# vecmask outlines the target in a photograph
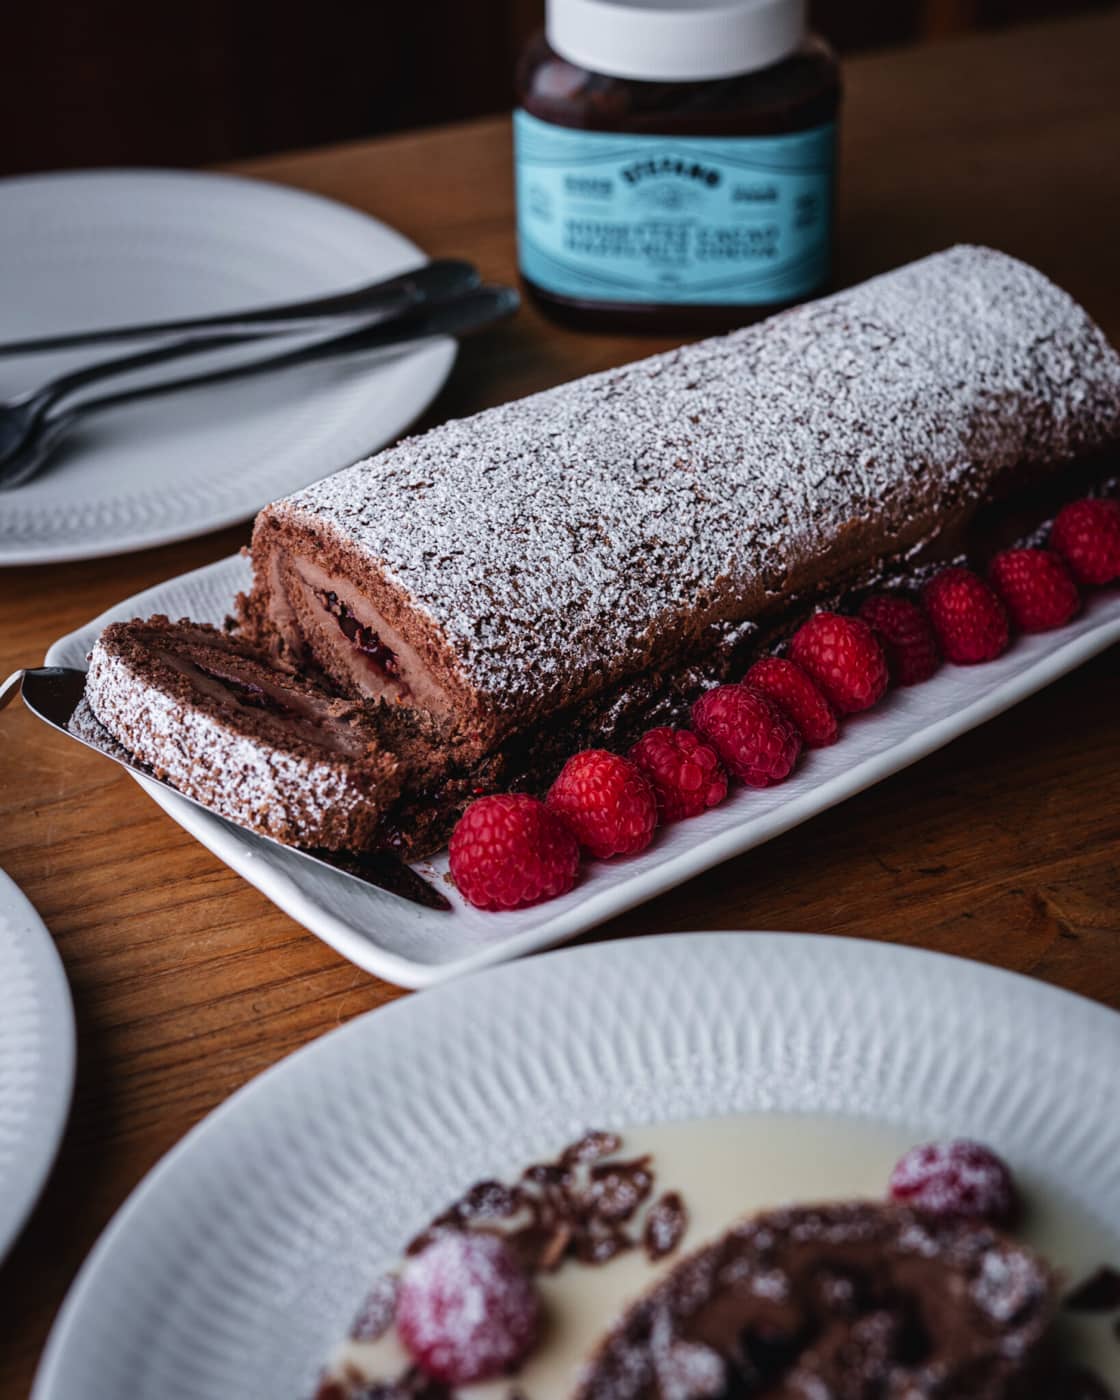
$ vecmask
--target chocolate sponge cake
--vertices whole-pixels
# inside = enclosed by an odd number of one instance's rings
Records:
[[[586,1368],[575,1400],[706,1400],[753,1395],[792,1400],[898,1397],[908,1400],[1025,1400],[1049,1393],[1040,1383],[1041,1345],[1057,1306],[1057,1279],[1033,1252],[981,1224],[928,1219],[903,1208],[871,1202],[847,1202],[816,1207],[793,1206],[751,1218],[681,1262],[619,1318]]]
[[[977,505],[1107,446],[1120,436],[1120,358],[1078,305],[1037,271],[992,249],[960,246],[722,338],[704,341],[441,426],[262,510],[252,538],[255,582],[242,610],[246,633],[296,666],[313,661],[347,696],[384,699],[432,715],[452,761],[467,763],[573,709],[605,703],[617,688],[702,657],[743,626],[758,624],[798,602],[866,580],[890,561],[910,560],[952,536]]]
[[[361,849],[370,845],[385,806],[396,798],[407,775],[421,771],[423,748],[405,726],[409,717],[334,697],[317,685],[274,668],[248,644],[212,627],[157,618],[108,626],[91,654],[85,698],[102,726],[155,773],[225,817],[258,832],[291,844],[332,849]]]

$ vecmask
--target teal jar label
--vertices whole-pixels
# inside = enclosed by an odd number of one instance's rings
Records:
[[[564,296],[599,302],[766,305],[798,300],[824,284],[829,267],[835,150],[835,123],[778,136],[713,138],[656,136],[587,131],[552,125],[518,110],[514,124],[519,252],[522,273],[543,290]]]

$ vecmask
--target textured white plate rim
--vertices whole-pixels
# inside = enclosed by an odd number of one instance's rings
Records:
[[[0,568],[70,563],[110,557],[152,549],[218,532],[248,519],[267,502],[261,501],[258,505],[217,514],[196,525],[168,529],[146,535],[139,542],[123,544],[106,543],[82,548],[53,550],[46,544],[40,549],[7,550],[0,554]],[[425,347],[438,345],[444,350],[444,358],[439,367],[439,379],[429,387],[416,386],[416,393],[397,395],[393,400],[395,412],[386,419],[386,430],[378,435],[383,445],[400,436],[427,408],[439,392],[451,371],[457,354],[457,341],[439,336],[425,343]]]
[[[991,690],[941,718],[920,725],[888,748],[815,784],[762,817],[745,814],[743,826],[701,837],[673,855],[654,849],[635,859],[633,877],[597,890],[581,885],[575,903],[555,910],[542,905],[529,926],[464,954],[441,962],[426,962],[399,954],[376,943],[377,910],[365,932],[335,916],[273,864],[261,860],[244,833],[154,784],[140,783],[175,821],[284,911],[362,969],[401,986],[419,988],[560,943],[786,831],[924,757],[1014,705],[1120,640],[1120,592],[1107,591],[1090,598],[1083,620],[1089,629],[1063,639],[1063,633],[1019,639],[1015,645],[1036,647],[1036,659]],[[146,615],[152,605],[146,601],[158,588],[125,601],[53,644],[47,654],[47,664],[76,664],[102,626],[115,618]],[[231,565],[227,559],[172,581],[177,586]],[[937,676],[915,692],[939,685]],[[502,914],[491,915],[499,935]],[[854,722],[875,722],[872,715]]]
[[[1095,1034],[1120,1042],[1120,1014],[1089,999],[1019,973],[932,950],[836,935],[739,930],[660,934],[549,952],[519,963],[484,969],[415,997],[409,996],[362,1014],[294,1051],[250,1080],[191,1129],[149,1172],[116,1212],[80,1268],[54,1322],[36,1374],[31,1400],[70,1400],[55,1389],[69,1341],[81,1314],[99,1295],[100,1276],[141,1215],[158,1197],[183,1164],[200,1155],[251,1100],[264,1099],[278,1082],[313,1061],[341,1053],[339,1047],[382,1033],[400,1020],[418,1019],[414,1034],[422,1035],[427,1018],[438,1019],[445,1004],[469,998],[480,983],[506,989],[514,997],[519,979],[580,961],[631,959],[641,965],[686,944],[718,947],[732,962],[770,951],[777,954],[810,946],[823,958],[904,960],[913,967],[913,982],[920,983],[922,966],[943,969],[950,975],[1005,986],[1026,1000],[1060,1006],[1092,1026]],[[991,1066],[991,1074],[1015,1075],[1014,1065]],[[1071,1086],[1081,1082],[1075,1072],[1070,1078]],[[915,1126],[921,1111],[915,1107]]]
[[[374,217],[330,197],[260,175],[218,170],[178,169],[173,167],[104,165],[83,169],[70,169],[33,172],[0,177],[0,193],[15,186],[117,179],[121,177],[205,184],[213,182],[225,182],[231,185],[244,184],[265,186],[274,191],[299,197],[343,212],[358,221],[382,222]]]
[[[44,1027],[49,1037],[43,1072],[39,1074],[35,1108],[22,1149],[19,1177],[15,1183],[5,1182],[0,1197],[0,1262],[18,1236],[38,1200],[54,1162],[69,1114],[76,1069],[76,1036],[73,1006],[64,966],[48,929],[30,900],[6,872],[0,868],[0,905],[5,906],[13,921],[18,920],[25,935],[23,946],[29,957],[36,993],[43,1007]]]
[[[265,178],[225,172],[163,169],[156,167],[109,167],[88,170],[43,172],[0,178],[0,195],[16,187],[118,180],[194,182],[200,185],[219,183],[264,188],[270,198],[290,199],[304,208],[318,206],[339,224],[349,219],[356,230],[372,225],[397,240],[403,253],[412,254],[418,264],[426,260],[423,251],[411,240],[383,220],[328,197]],[[141,551],[215,532],[245,520],[267,502],[262,501],[217,512],[192,524],[151,530],[138,539],[115,543],[109,540],[85,546],[61,547],[45,542],[20,548],[0,545],[0,568],[73,562]],[[423,343],[416,353],[432,355],[431,374],[419,377],[391,399],[391,409],[384,414],[384,425],[370,442],[370,452],[395,439],[428,407],[445,384],[458,354],[458,342],[452,337],[435,337]],[[315,478],[315,472],[308,472],[308,483]]]

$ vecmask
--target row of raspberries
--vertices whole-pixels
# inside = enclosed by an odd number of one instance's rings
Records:
[[[721,685],[705,693],[691,708],[691,729],[659,727],[644,734],[625,757],[602,749],[586,749],[568,760],[543,801],[519,792],[475,800],[457,824],[450,841],[450,869],[458,889],[471,904],[488,911],[521,907],[568,892],[577,880],[581,847],[599,860],[634,855],[648,846],[658,825],[698,815],[725,799],[730,777],[755,788],[782,783],[795,768],[802,748],[828,747],[840,737],[840,718],[875,706],[891,684],[903,687],[928,680],[945,660],[963,666],[997,659],[1007,648],[1013,630],[1038,633],[1063,626],[1081,609],[1079,585],[1104,585],[1120,578],[1120,502],[1088,498],[1065,506],[1053,523],[1048,548],[1015,548],[994,557],[986,580],[966,567],[946,567],[924,584],[920,603],[899,593],[876,593],[864,599],[856,616],[818,611],[793,636],[786,655],[758,659],[739,683]]]

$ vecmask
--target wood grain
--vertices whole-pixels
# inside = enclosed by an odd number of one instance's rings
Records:
[[[399,993],[354,969],[289,920],[172,824],[125,776],[13,709],[4,712],[0,773],[0,861],[36,903],[57,941],[71,979],[80,1030],[76,1103],[59,1162],[29,1229],[0,1271],[0,1398],[24,1397],[52,1317],[83,1256],[126,1194],[191,1125],[253,1075],[301,1044]],[[804,928],[922,945],[1009,967],[1120,1007],[1118,821],[1120,658],[1115,650],[949,748],[788,835],[616,920],[596,937],[691,928]],[[1036,262],[1079,297],[1120,341],[1120,285],[1115,262],[1120,131],[1114,76],[1120,17],[1113,15],[865,58],[850,63],[837,272],[847,283],[960,239],[989,241]],[[514,277],[508,124],[494,121],[255,163],[244,172],[309,188],[385,216],[432,252],[472,256],[491,278]],[[7,571],[0,580],[0,668],[38,660],[51,640],[127,594],[227,554],[248,538],[244,527],[147,553],[66,567]],[[528,307],[513,323],[468,346],[428,421],[462,413],[652,351],[665,341],[585,337],[548,326]]]

